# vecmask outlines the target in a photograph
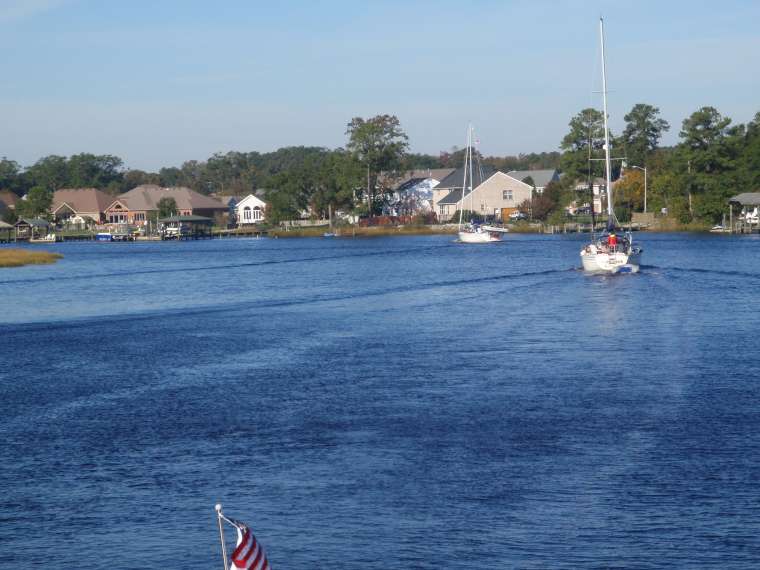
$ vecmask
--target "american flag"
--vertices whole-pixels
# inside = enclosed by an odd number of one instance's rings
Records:
[[[272,570],[262,546],[257,540],[249,528],[242,523],[236,522],[237,534],[237,540],[236,547],[231,556],[233,568],[239,569],[262,570]]]

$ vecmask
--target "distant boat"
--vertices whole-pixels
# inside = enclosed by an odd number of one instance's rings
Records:
[[[30,238],[29,243],[49,243],[59,241],[55,233],[50,233],[42,237]]]
[[[472,125],[468,125],[467,144],[465,157],[462,192],[459,208],[458,239],[460,243],[476,244],[477,243],[489,243],[501,241],[501,235],[503,230],[495,231],[489,226],[483,226],[472,222],[463,225],[462,219],[465,201],[466,191],[469,190],[470,202],[470,212],[472,212],[473,204],[473,177],[472,136],[473,132]],[[469,187],[468,184],[468,173],[469,175]]]
[[[598,239],[595,238],[581,250],[580,255],[584,271],[594,273],[635,273],[639,271],[641,257],[643,250],[639,247],[633,245],[633,238],[630,231],[619,237],[615,235],[615,229],[618,225],[614,212],[614,203],[611,179],[611,168],[610,145],[608,123],[606,73],[606,65],[604,47],[604,32],[603,21],[600,17],[600,33],[602,68],[602,79],[605,163],[608,219],[607,226],[607,232]]]
[[[107,242],[113,241],[113,235],[109,232],[98,232],[95,237],[96,241],[100,241]]]
[[[713,226],[709,231],[712,233],[729,233],[730,229],[726,227],[721,224],[720,224]]]
[[[332,232],[324,232],[323,235],[324,238],[329,238],[336,237],[336,234]]]

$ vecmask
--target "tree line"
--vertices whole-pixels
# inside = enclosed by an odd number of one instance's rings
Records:
[[[453,148],[436,156],[409,152],[408,138],[396,116],[380,115],[368,119],[354,117],[346,126],[346,147],[331,149],[320,147],[285,147],[269,153],[239,152],[218,153],[202,161],[190,160],[177,167],[164,167],[155,172],[126,168],[118,156],[82,153],[68,157],[50,155],[25,168],[7,157],[0,160],[0,189],[29,197],[18,210],[25,215],[42,212],[54,189],[95,187],[115,196],[142,184],[188,187],[203,194],[244,195],[256,191],[265,193],[271,221],[291,218],[308,208],[316,215],[325,216],[329,208],[350,210],[361,215],[378,214],[404,173],[414,169],[455,168],[463,165],[464,149]],[[681,222],[718,220],[726,208],[726,199],[735,193],[760,189],[760,112],[747,125],[735,124],[712,107],[702,107],[683,121],[677,146],[660,147],[661,136],[671,128],[656,106],[641,103],[624,116],[625,126],[620,135],[610,134],[614,158],[625,158],[628,168],[619,160],[614,161],[613,180],[624,174],[616,189],[616,201],[620,220],[643,208],[643,182],[640,168],[647,168],[649,179],[647,198],[649,211],[666,209]],[[544,219],[563,215],[565,205],[585,198],[577,193],[577,185],[603,175],[603,116],[599,110],[587,108],[571,118],[567,135],[560,142],[561,152],[532,153],[515,156],[478,156],[482,163],[503,171],[557,168],[564,174],[560,182],[551,184],[541,196],[536,196],[530,206],[533,218]],[[6,209],[5,218],[14,215]]]
[[[664,133],[670,130],[670,124],[660,117],[660,110],[651,104],[638,103],[624,116],[625,126],[620,134],[611,133],[612,179],[617,181],[615,188],[616,215],[622,221],[627,221],[633,212],[643,212],[645,187],[644,168],[647,175],[647,212],[665,212],[682,223],[700,222],[711,223],[718,222],[727,210],[729,197],[742,192],[760,191],[760,112],[747,124],[732,124],[732,120],[710,106],[701,107],[682,121],[678,144],[661,148],[660,141]],[[604,129],[602,112],[588,107],[575,115],[569,123],[570,130],[560,143],[562,151],[560,168],[564,175],[562,181],[552,186],[543,198],[545,215],[559,215],[559,209],[573,199],[589,201],[590,196],[577,195],[575,188],[585,182],[590,187],[594,178],[604,178]]]

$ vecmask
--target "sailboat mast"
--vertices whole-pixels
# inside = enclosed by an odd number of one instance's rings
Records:
[[[469,138],[470,142],[469,149],[470,160],[469,164],[470,184],[470,215],[472,215],[474,211],[473,196],[474,185],[473,174],[473,152],[472,148],[473,142],[473,128],[470,124],[469,131]]]
[[[471,129],[471,125],[468,125],[467,136],[467,143],[465,155],[465,159],[463,169],[463,183],[459,209],[459,224],[458,231],[461,231],[463,213],[463,209],[465,204],[465,192],[467,180],[467,172],[469,152],[470,145]]]
[[[607,208],[609,219],[612,220],[614,215],[612,190],[611,175],[611,168],[610,147],[608,123],[607,94],[606,69],[605,46],[605,42],[603,18],[600,18],[600,35],[601,47],[602,69],[603,116],[604,122],[604,137],[606,182],[607,196]]]

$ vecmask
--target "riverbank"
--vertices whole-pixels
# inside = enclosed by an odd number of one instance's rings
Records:
[[[52,264],[63,257],[61,254],[41,251],[30,251],[19,249],[0,249],[0,268],[5,267],[18,267],[26,265]]]
[[[337,238],[354,237],[374,237],[428,235],[453,234],[457,231],[457,225],[437,225],[433,226],[374,226],[370,227],[350,226],[331,230],[326,226],[291,229],[273,229],[269,231],[269,237],[284,238],[313,237],[322,237],[327,233],[333,233]]]

